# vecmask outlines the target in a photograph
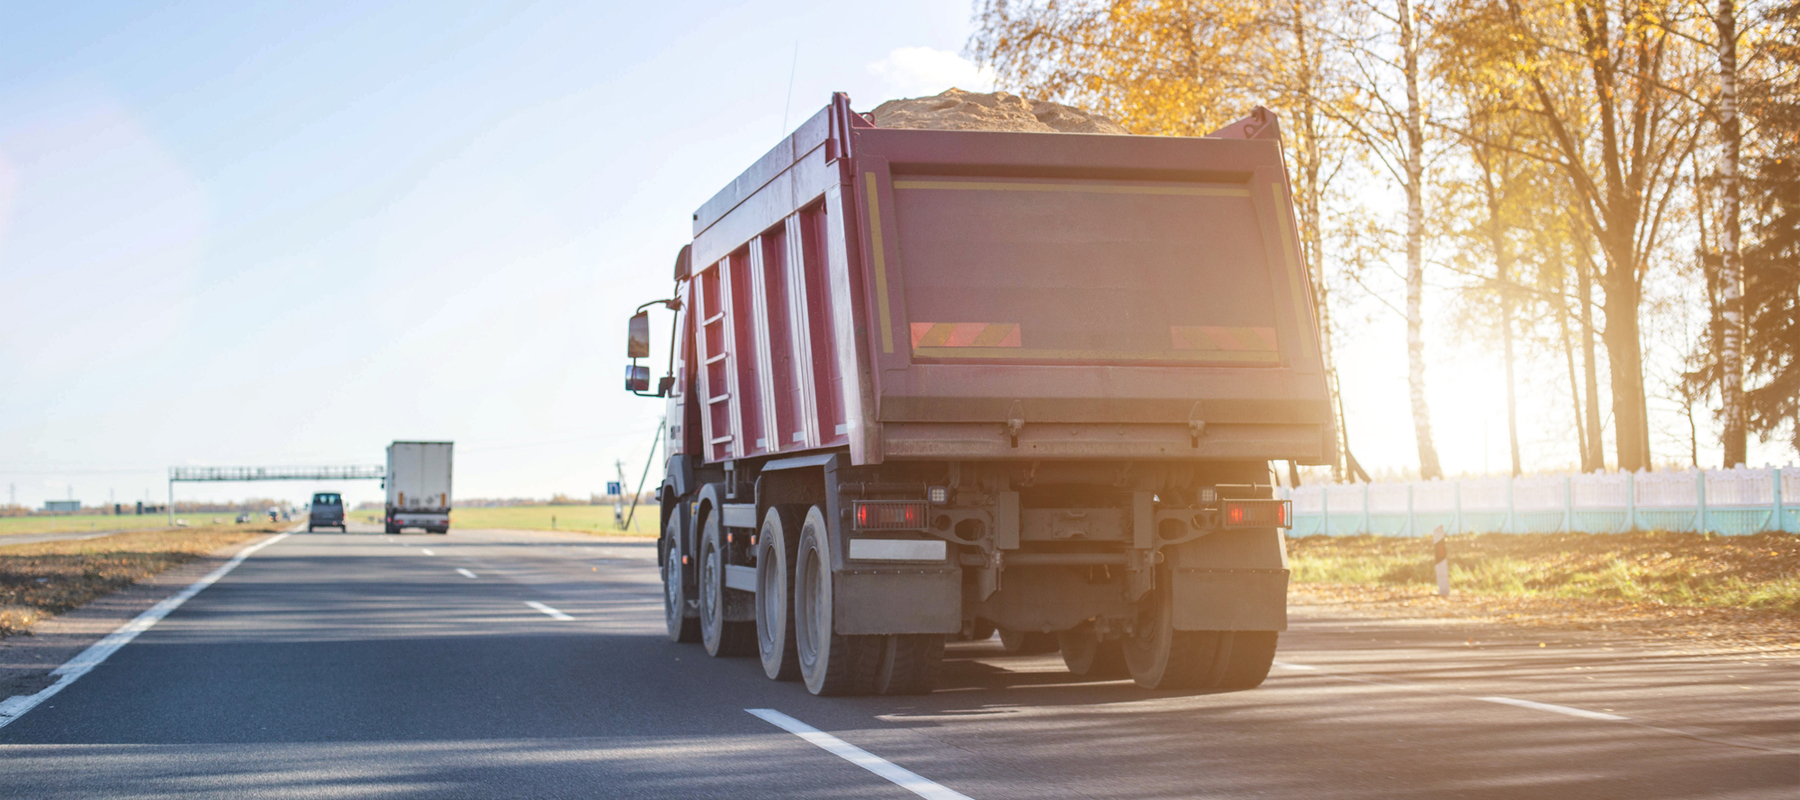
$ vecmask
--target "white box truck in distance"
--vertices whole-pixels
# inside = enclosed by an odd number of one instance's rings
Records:
[[[408,527],[420,528],[429,533],[447,534],[450,518],[453,442],[395,441],[387,449],[385,521],[385,533],[394,534]]]

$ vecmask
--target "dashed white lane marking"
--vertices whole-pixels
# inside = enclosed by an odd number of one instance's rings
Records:
[[[967,796],[929,780],[787,715],[771,709],[745,709],[749,713],[791,733],[814,745],[869,771],[919,796],[936,800],[971,800]]]
[[[1309,672],[1339,680],[1412,689],[1441,696],[1482,701],[1605,721],[1613,721],[1657,732],[1726,746],[1787,754],[1800,754],[1800,750],[1774,743],[1764,744],[1738,736],[1728,739],[1688,730],[1652,724],[1628,717],[1538,702],[1498,696],[1475,697],[1441,690],[1415,682],[1398,679],[1356,677],[1348,674],[1331,672],[1307,665],[1276,661],[1271,665],[1285,669]]]
[[[422,549],[422,553],[428,556],[435,556],[435,552],[430,549]]]
[[[0,702],[0,727],[4,727],[70,685],[201,591],[222,578],[252,554],[289,536],[291,532],[280,534],[242,550],[229,561],[175,595],[165,599],[143,612],[50,673],[58,679],[54,683],[32,695],[17,695]]]
[[[572,621],[574,617],[554,608],[536,601],[526,601],[525,604],[530,607],[560,621]]]
[[[1498,696],[1471,696],[1443,691],[1409,681],[1389,678],[1365,678],[1330,672],[1308,665],[1277,661],[1271,665],[1289,670],[1309,672],[1338,679],[1371,684],[1399,686],[1427,691],[1432,693],[1555,713],[1590,719],[1610,721],[1627,721],[1628,717],[1612,714],[1527,700]]]
[[[1495,696],[1473,698],[1482,701],[1556,713],[1577,717],[1600,720],[1616,721],[1627,720],[1628,717],[1564,706],[1506,697]]]
[[[472,579],[476,579],[478,576],[471,571],[463,568],[457,568],[456,571],[465,577]]]

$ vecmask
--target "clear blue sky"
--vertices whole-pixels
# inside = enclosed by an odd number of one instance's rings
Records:
[[[70,493],[87,502],[163,497],[169,464],[381,463],[383,445],[397,437],[457,440],[457,494],[468,497],[599,491],[621,457],[635,482],[662,406],[620,393],[624,322],[637,303],[667,294],[669,267],[696,206],[779,139],[792,73],[790,128],[844,89],[865,109],[884,99],[980,82],[956,56],[967,36],[967,0],[918,3],[60,3],[10,4],[0,18],[0,480],[27,505]],[[312,485],[181,486],[181,497],[302,496]],[[373,483],[341,487],[355,499],[377,496]]]

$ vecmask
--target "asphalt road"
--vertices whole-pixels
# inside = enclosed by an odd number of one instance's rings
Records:
[[[823,699],[765,679],[755,659],[709,659],[698,645],[672,645],[663,637],[653,545],[550,533],[455,531],[450,536],[298,533],[260,551],[68,688],[0,730],[0,797],[534,797],[905,798],[915,793],[748,712],[770,708],[917,775],[919,792],[976,798],[1116,797],[1121,798],[1789,798],[1800,795],[1800,676],[1793,658],[1686,655],[1594,636],[1473,632],[1436,623],[1375,623],[1297,612],[1269,681],[1255,691],[1209,694],[1147,693],[1126,682],[1073,684],[1056,657],[1004,657],[996,642],[953,645],[939,691],[927,697]]]

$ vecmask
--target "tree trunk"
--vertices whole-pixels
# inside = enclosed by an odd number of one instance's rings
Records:
[[[1420,464],[1420,477],[1427,480],[1441,477],[1442,473],[1432,436],[1428,404],[1426,398],[1422,311],[1423,269],[1422,251],[1424,220],[1422,192],[1423,159],[1423,125],[1418,83],[1419,74],[1418,49],[1414,0],[1400,0],[1400,36],[1407,101],[1405,125],[1407,141],[1406,157],[1408,221],[1406,240],[1407,262],[1407,292],[1406,309],[1410,399]]]
[[[1583,471],[1587,473],[1606,469],[1601,421],[1598,404],[1598,374],[1596,334],[1593,318],[1593,276],[1591,247],[1586,232],[1577,234],[1577,243],[1581,259],[1577,262],[1578,282],[1578,297],[1580,316],[1585,391],[1586,437],[1583,450]]]
[[[1716,22],[1720,71],[1720,134],[1724,152],[1720,168],[1722,200],[1720,223],[1721,257],[1720,280],[1723,327],[1720,343],[1720,387],[1723,421],[1722,443],[1724,468],[1732,468],[1746,460],[1746,416],[1743,395],[1743,346],[1742,269],[1739,250],[1741,190],[1739,180],[1741,133],[1737,96],[1736,13],[1734,0],[1719,0]]]
[[[1582,472],[1590,471],[1588,453],[1586,445],[1587,439],[1581,399],[1581,386],[1575,363],[1574,349],[1570,333],[1567,306],[1559,304],[1557,314],[1560,328],[1562,348],[1564,352],[1571,392],[1573,415],[1577,437],[1578,461]]]
[[[1517,420],[1515,377],[1515,365],[1512,303],[1510,294],[1502,294],[1502,329],[1505,369],[1507,412],[1511,459],[1511,474],[1516,477],[1522,474],[1521,456]]]
[[[1628,262],[1620,266],[1615,264],[1604,276],[1606,327],[1602,335],[1609,358],[1616,451],[1620,470],[1632,471],[1649,469],[1651,465],[1646,400],[1642,380],[1642,350],[1639,327],[1640,286],[1634,279],[1635,267]]]
[[[1511,474],[1516,477],[1522,474],[1517,418],[1516,368],[1513,320],[1514,315],[1511,271],[1513,260],[1506,238],[1506,231],[1502,216],[1502,189],[1495,186],[1495,158],[1505,158],[1486,148],[1477,146],[1474,154],[1482,179],[1487,215],[1486,227],[1490,246],[1495,262],[1495,287],[1499,294],[1505,382],[1506,386],[1506,409],[1511,461]]]

